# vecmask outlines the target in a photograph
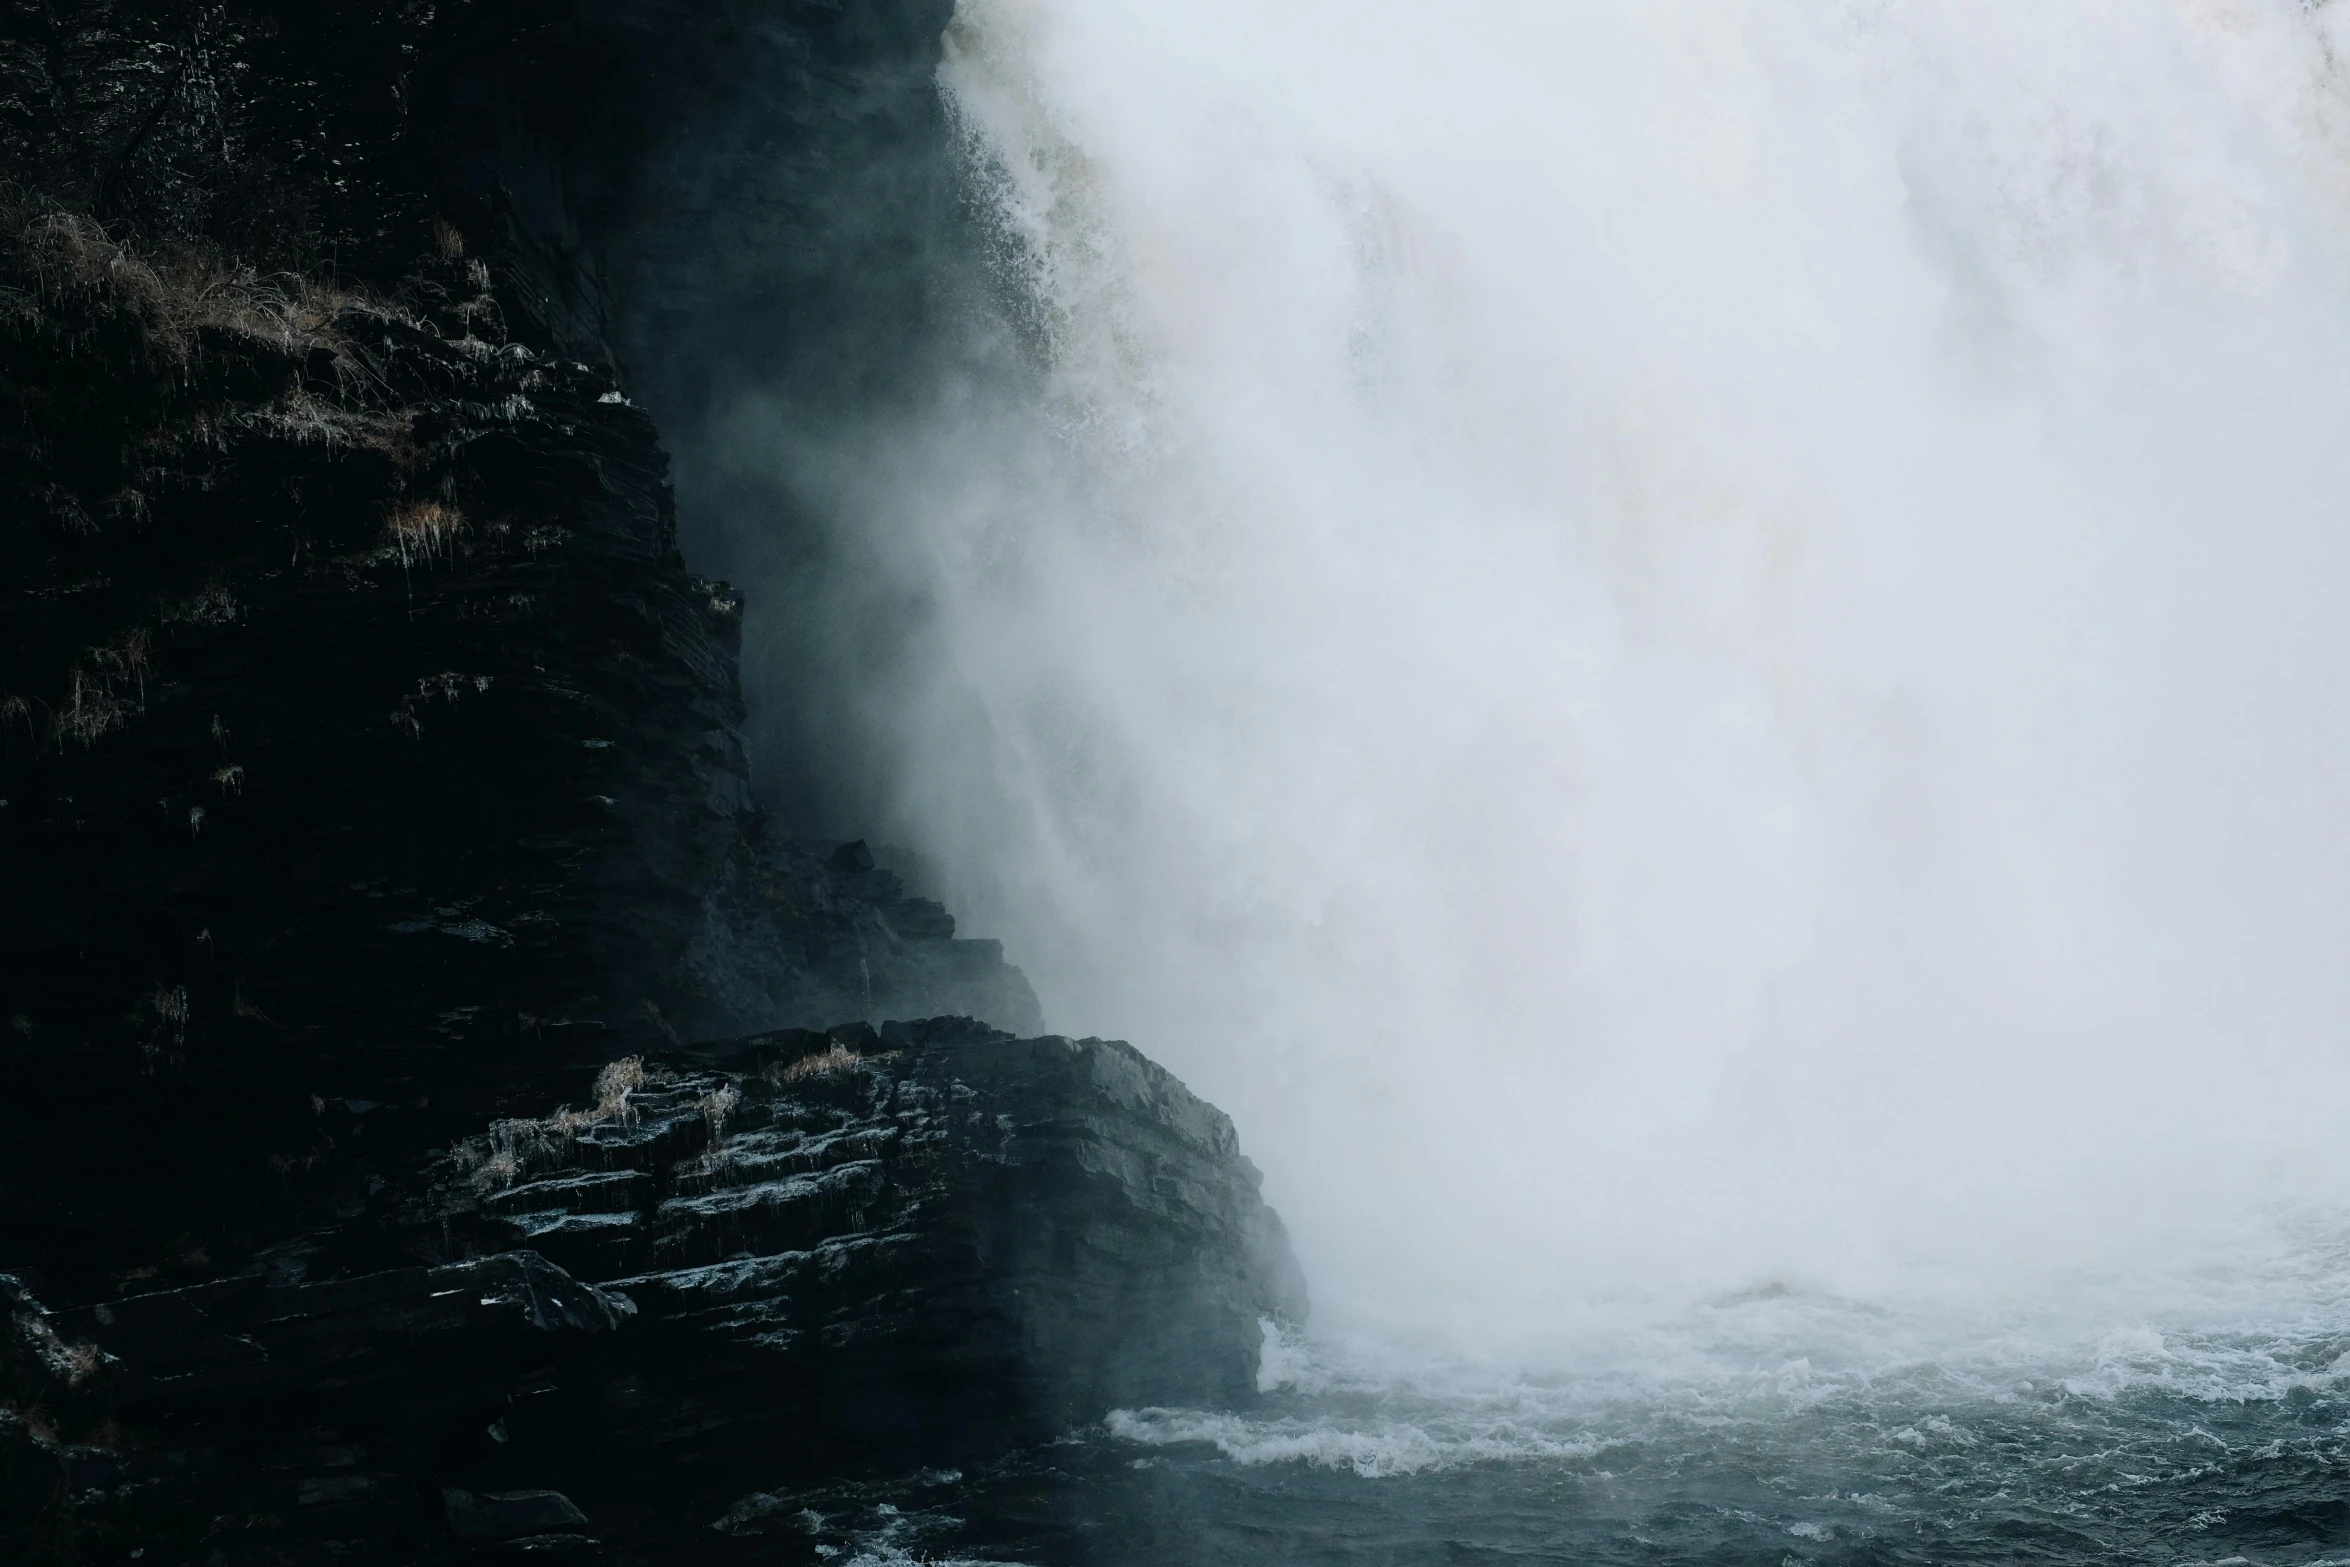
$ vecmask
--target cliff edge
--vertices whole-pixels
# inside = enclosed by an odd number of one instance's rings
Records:
[[[1249,1398],[1261,1316],[1303,1313],[1303,1286],[1227,1121],[1125,1045],[1048,1038],[1027,981],[853,842],[805,841],[759,800],[742,739],[741,598],[682,559],[665,450],[623,367],[669,308],[705,322],[750,284],[693,289],[677,258],[709,243],[710,202],[653,199],[654,175],[726,100],[702,76],[792,61],[811,167],[837,161],[832,138],[937,127],[926,84],[946,10],[935,4],[221,4],[62,3],[6,8],[0,59],[0,1044],[16,1112],[0,1171],[0,1554],[22,1560],[417,1561],[531,1550],[704,1562],[733,1547],[713,1527],[780,1483],[1040,1441],[1115,1404]],[[775,199],[757,243],[822,248]],[[662,376],[693,363],[681,328]]]

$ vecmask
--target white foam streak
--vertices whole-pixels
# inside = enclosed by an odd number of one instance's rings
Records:
[[[2284,0],[1912,0],[1411,4],[1401,0],[963,0],[944,82],[993,190],[1047,369],[1035,392],[890,433],[892,460],[859,501],[896,569],[938,605],[935,690],[876,715],[907,780],[892,834],[924,849],[965,918],[1008,939],[1060,1028],[1131,1036],[1235,1114],[1327,1302],[1362,1315],[1547,1325],[1593,1301],[1669,1298],[1763,1277],[1873,1289],[1928,1261],[2004,1271],[2089,1252],[2226,1251],[2247,1202],[2336,1196],[2350,998],[2342,432],[2350,417],[2350,105],[2339,60],[2350,12]]]
[[[1832,1439],[1856,1458],[1894,1448],[1912,1455],[1960,1455],[1989,1470],[2019,1462],[2010,1446],[2025,1431],[2058,1455],[2130,1446],[2123,1432],[2160,1432],[2192,1461],[2198,1440],[2225,1447],[2203,1424],[2240,1425],[2247,1405],[2321,1404],[2350,1385],[2350,1255],[2339,1223],[2326,1231],[2265,1237],[2248,1271],[2167,1271],[2158,1278],[2084,1273],[1967,1298],[1924,1282],[1868,1300],[1783,1288],[1587,1319],[1528,1356],[1520,1343],[1502,1358],[1399,1345],[1392,1335],[1268,1330],[1265,1355],[1274,1395],[1249,1413],[1155,1408],[1112,1412],[1107,1434],[1148,1449],[1204,1444],[1244,1466],[1297,1464],[1387,1479],[1493,1462],[1583,1461],[1591,1469],[1636,1468],[1656,1453],[1707,1452],[1723,1441],[1762,1445]]]

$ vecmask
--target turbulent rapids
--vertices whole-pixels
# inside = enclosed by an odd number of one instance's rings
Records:
[[[2350,1238],[2338,1229],[2263,1236],[2259,1271],[2169,1274],[2170,1308],[2143,1314],[2144,1281],[2080,1276],[2061,1297],[1862,1301],[1791,1291],[1755,1291],[1626,1326],[1548,1370],[1398,1353],[1391,1342],[1269,1338],[1265,1366],[1276,1391],[1254,1413],[1144,1408],[1113,1414],[1099,1438],[961,1476],[920,1476],[896,1488],[809,1496],[818,1536],[870,1563],[901,1561],[922,1550],[971,1550],[984,1559],[1342,1563],[1455,1561],[1833,1563],[2336,1563],[2343,1560],[2350,1381]],[[1018,1532],[1048,1498],[1076,1539]]]

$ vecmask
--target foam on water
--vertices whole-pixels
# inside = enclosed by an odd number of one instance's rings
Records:
[[[2350,1526],[2350,1225],[2275,1216],[2221,1267],[2184,1259],[2157,1273],[2084,1267],[2060,1277],[1959,1288],[1910,1273],[1868,1296],[1779,1284],[1665,1307],[1642,1300],[1559,1323],[1538,1348],[1467,1354],[1441,1337],[1266,1327],[1259,1401],[1244,1410],[1135,1408],[1048,1446],[952,1475],[926,1474],[746,1502],[739,1528],[810,1534],[839,1557],[1140,1563],[1431,1564],[1490,1558],[1567,1564],[1861,1564],[2031,1561],[2037,1567],[2220,1563],[2307,1567],[2343,1560]]]
[[[1603,1468],[1634,1449],[1690,1450],[1739,1431],[1766,1448],[1817,1415],[1823,1431],[1807,1434],[1864,1463],[1886,1455],[1978,1455],[1989,1468],[2011,1461],[2019,1429],[2064,1447],[2069,1437],[2113,1436],[2138,1422],[2154,1446],[2223,1446],[2197,1425],[2197,1408],[2228,1411],[2350,1395],[2350,1227],[2279,1226],[2268,1267],[2249,1277],[2239,1268],[2040,1281],[2028,1292],[1960,1298],[1918,1291],[1866,1300],[1778,1288],[1606,1324],[1587,1323],[1578,1338],[1553,1337],[1541,1358],[1465,1359],[1375,1335],[1304,1334],[1266,1324],[1267,1408],[1255,1413],[1147,1408],[1113,1412],[1105,1426],[1112,1439],[1152,1449],[1204,1443],[1240,1465],[1301,1464],[1383,1479],[1488,1463],[1587,1460]],[[2322,1435],[2339,1446],[2336,1421]]]
[[[1103,1559],[1439,1562],[1487,1554],[1560,1563],[1998,1561],[2089,1564],[2238,1562],[2270,1567],[2313,1567],[2343,1558],[2342,1490],[2350,1471],[2350,1286],[2340,1228],[2290,1236],[2258,1278],[2192,1270],[2157,1279],[2078,1276],[2056,1287],[1948,1299],[1923,1291],[1868,1299],[1792,1289],[1753,1291],[1551,1342],[1547,1355],[1474,1358],[1400,1346],[1392,1336],[1281,1335],[1270,1345],[1281,1371],[1263,1406],[1249,1412],[1143,1409],[1113,1414],[1101,1440],[1147,1476],[1166,1465],[1172,1476],[1156,1490],[1098,1482],[1076,1493],[1090,1528],[1156,1506],[1161,1524],[1130,1535],[1149,1549]]]
[[[1367,1479],[1415,1473],[1472,1462],[1544,1458],[1588,1457],[1599,1451],[1599,1443],[1587,1438],[1560,1440],[1544,1433],[1541,1422],[1503,1416],[1480,1419],[1465,1409],[1435,1422],[1434,1430],[1409,1422],[1386,1422],[1362,1429],[1336,1419],[1251,1419],[1224,1412],[1147,1409],[1112,1411],[1105,1424],[1112,1438],[1152,1446],[1207,1442],[1233,1461],[1253,1465],[1288,1462],[1347,1469]]]

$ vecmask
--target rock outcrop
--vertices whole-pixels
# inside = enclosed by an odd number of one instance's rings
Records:
[[[44,1519],[98,1557],[218,1551],[223,1562],[301,1560],[306,1549],[426,1562],[518,1540],[595,1558],[774,1559],[750,1534],[716,1528],[778,1489],[861,1468],[950,1463],[1057,1436],[1116,1402],[1246,1400],[1263,1315],[1304,1311],[1303,1285],[1227,1120],[1129,1047],[1100,1040],[1018,1039],[964,1021],[767,1035],[605,1069],[587,1106],[498,1124],[453,1149],[392,1222],[419,1263],[313,1282],[335,1249],[331,1232],[295,1239],[222,1280],[47,1312],[17,1281],[1,1282],[14,1413],[0,1413],[0,1459],[13,1477],[23,1549]]]
[[[1126,1044],[1091,1039],[1017,1038],[960,1019],[763,1036],[699,1049],[686,1059],[609,1074],[595,1110],[503,1126],[457,1155],[460,1179],[429,1206],[448,1232],[471,1234],[475,1249],[527,1247],[638,1304],[654,1332],[731,1345],[727,1378],[761,1375],[776,1419],[827,1408],[826,1445],[871,1444],[934,1460],[1045,1436],[1096,1417],[1106,1401],[1234,1402],[1250,1395],[1263,1315],[1303,1315],[1303,1287],[1228,1119]],[[743,1398],[736,1392],[673,1395],[680,1426]],[[781,1428],[751,1445],[766,1464],[795,1444]]]
[[[992,943],[959,941],[939,906],[910,898],[856,846],[816,850],[782,841],[752,804],[738,736],[737,597],[683,569],[655,429],[601,371],[470,332],[496,305],[462,256],[439,257],[415,288],[440,308],[282,290],[224,267],[169,276],[70,214],[20,212],[9,269],[20,288],[4,368],[25,415],[6,475],[16,508],[0,549],[11,601],[0,697],[0,846],[15,893],[0,909],[0,1056],[40,1115],[109,1151],[127,1188],[119,1206],[36,1140],[0,1150],[0,1239],[32,1226],[114,1274],[138,1268],[179,1236],[208,1251],[239,1240],[206,1232],[223,1194],[177,1178],[224,1138],[257,1150],[230,1211],[267,1211],[291,1166],[316,1167],[315,1099],[428,1111],[413,1150],[493,1113],[543,1073],[698,1034],[926,1013],[970,1013],[1033,1030],[1034,996]]]
[[[642,0],[140,4],[59,0],[0,12],[0,1058],[13,1110],[0,1173],[0,1560],[424,1561],[523,1551],[704,1562],[755,1540],[711,1527],[777,1487],[864,1466],[942,1462],[1049,1437],[1118,1403],[1248,1398],[1262,1316],[1302,1313],[1302,1286],[1227,1120],[1124,1045],[1049,1038],[1027,981],[857,844],[797,838],[745,761],[739,595],[687,568],[660,436],[625,375],[674,289],[706,313],[791,277],[726,269],[695,295],[677,269],[713,233],[709,193],[653,199],[666,150],[729,100],[694,74],[795,60],[790,113],[716,126],[737,169],[798,122],[812,139],[920,130],[942,3],[751,4],[711,14]],[[823,251],[784,189],[762,207],[760,242]],[[662,376],[684,378],[708,321],[676,334]]]

